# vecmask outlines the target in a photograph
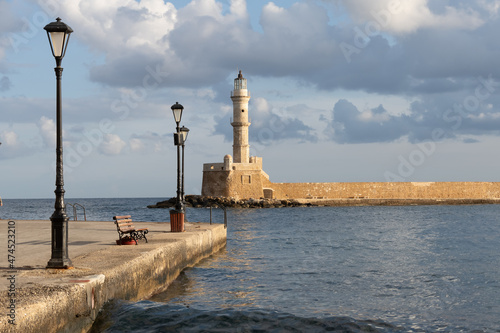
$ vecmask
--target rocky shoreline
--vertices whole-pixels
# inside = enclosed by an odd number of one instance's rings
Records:
[[[216,197],[195,195],[185,195],[185,206],[188,207],[200,208],[207,207],[216,207],[239,208],[270,208],[293,207],[299,207],[312,206],[312,204],[306,203],[302,203],[297,200],[284,200],[262,199],[255,199],[237,200],[233,198]],[[172,208],[175,206],[176,198],[174,197],[167,200],[159,202],[154,205],[148,205],[147,208]]]
[[[245,208],[272,208],[295,207],[314,207],[327,206],[331,207],[350,206],[400,206],[423,205],[464,205],[487,204],[500,204],[500,199],[402,199],[378,199],[356,198],[334,199],[286,199],[280,200],[259,198],[261,199],[253,199],[237,200],[233,198],[215,197],[195,195],[185,195],[185,206],[197,208],[210,207]],[[147,208],[173,208],[175,205],[176,197],[163,201],[159,202],[153,205],[148,205]]]

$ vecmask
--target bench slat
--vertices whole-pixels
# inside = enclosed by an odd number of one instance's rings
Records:
[[[136,230],[135,227],[131,226],[124,226],[126,227],[121,227],[118,229],[123,230]]]
[[[133,223],[131,222],[125,222],[123,223],[117,223],[120,227],[123,226],[133,226]]]
[[[113,218],[114,220],[119,219],[127,219],[131,218],[131,215],[125,215],[121,216],[114,216]]]

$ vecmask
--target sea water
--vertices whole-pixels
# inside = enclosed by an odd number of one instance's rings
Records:
[[[141,302],[111,301],[105,306],[93,327],[93,332],[318,332],[330,331],[353,332],[500,332],[500,205],[473,205],[465,206],[347,207],[322,207],[255,209],[228,209],[228,247],[193,267],[186,269],[166,291]],[[74,199],[86,208],[87,219],[110,221],[113,215],[132,214],[135,220],[152,221],[168,221],[168,210],[145,208],[162,199]],[[16,219],[48,219],[53,209],[53,200],[4,200],[0,217]],[[209,221],[208,209],[186,209],[189,221]],[[222,222],[222,211],[218,210],[213,213],[214,222]]]

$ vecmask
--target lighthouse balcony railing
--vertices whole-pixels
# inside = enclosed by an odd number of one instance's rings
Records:
[[[251,117],[248,117],[248,121],[244,123],[251,123]],[[233,117],[230,117],[230,123],[233,123]]]
[[[251,97],[250,91],[247,90],[247,94],[245,95],[236,94],[235,96],[234,91],[231,91],[231,97],[240,96]]]

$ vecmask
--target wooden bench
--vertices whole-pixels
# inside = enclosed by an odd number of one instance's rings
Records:
[[[148,232],[148,228],[136,229],[132,222],[131,215],[126,215],[122,216],[114,216],[115,224],[117,225],[117,229],[121,243],[122,238],[128,236],[134,240],[137,246],[137,240],[143,239],[147,241],[146,235]]]

